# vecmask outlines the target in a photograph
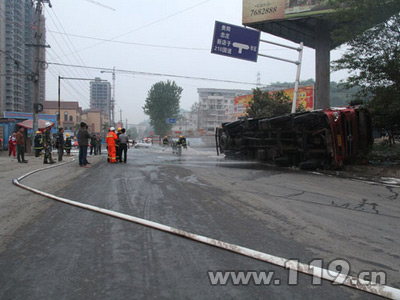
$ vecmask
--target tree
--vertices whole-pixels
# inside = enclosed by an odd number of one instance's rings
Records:
[[[196,102],[192,104],[191,109],[192,110],[190,110],[192,114],[200,113],[199,112],[200,106],[199,102]]]
[[[396,13],[400,11],[400,1],[396,0],[328,0],[335,10],[335,13],[327,14],[326,18],[330,20],[334,20],[336,24],[332,30],[331,37],[336,43],[338,45],[345,43],[364,32],[370,28],[387,20]],[[340,19],[340,23],[336,21]]]
[[[345,84],[347,88],[358,87],[362,88],[357,95],[357,98],[367,102],[373,113],[373,121],[375,126],[393,130],[400,127],[399,109],[400,81],[400,17],[399,13],[400,7],[399,1],[394,1],[397,6],[396,15],[357,36],[348,42],[348,49],[344,55],[340,59],[333,62],[333,70],[339,70],[346,69],[350,72]],[[372,14],[367,11],[361,12],[367,7],[366,3],[374,4],[383,10],[387,10],[381,5],[377,5],[377,1],[367,0],[362,0],[364,7],[356,4],[348,11],[352,11],[357,7],[360,12],[351,12],[354,14]],[[379,10],[373,13],[380,14]],[[391,4],[392,1],[385,1]]]
[[[172,128],[172,124],[167,124],[166,121],[167,118],[177,118],[179,114],[180,99],[183,89],[174,82],[166,81],[168,82],[159,82],[153,85],[148,93],[148,95],[143,108],[145,114],[149,115],[150,119],[150,123],[154,128],[155,133],[162,136],[166,135],[170,132]]]
[[[138,132],[136,128],[135,127],[131,127],[133,128],[129,128],[127,131],[127,134],[130,138],[135,140],[136,139],[138,138]]]
[[[268,91],[262,91],[258,88],[253,90],[253,101],[249,105],[247,112],[248,117],[253,118],[269,118],[290,113],[292,104],[289,96],[282,91],[272,93]]]

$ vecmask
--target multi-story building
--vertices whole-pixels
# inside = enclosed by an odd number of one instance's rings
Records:
[[[79,105],[79,102],[75,101],[60,101],[60,111],[61,115],[60,120],[60,126],[64,128],[66,131],[70,131],[74,132],[79,128],[82,117],[82,109]],[[58,115],[58,101],[44,101],[43,106],[43,114]]]
[[[234,103],[234,98],[238,97],[238,96],[251,94],[253,92],[250,90],[223,89],[203,88],[198,88],[199,98],[199,117],[198,121],[199,125],[199,129],[206,135],[210,135],[215,133],[215,128],[221,125],[221,123],[232,121],[236,120],[233,113]]]
[[[33,106],[34,88],[33,84],[34,60],[34,55],[36,50],[36,46],[35,34],[37,30],[35,22],[36,15],[32,0],[0,0],[0,114],[6,111],[27,112],[32,112]],[[39,102],[43,103],[45,96],[45,69],[40,67],[39,86]],[[45,17],[41,18],[41,45],[45,45]],[[45,63],[45,48],[40,46],[40,61]]]
[[[101,79],[96,76],[95,80],[90,82],[90,109],[100,109],[101,113],[107,115],[110,120],[111,118],[111,86],[110,82]]]
[[[103,114],[100,109],[96,109],[95,108],[91,109],[83,110],[82,115],[82,121],[86,123],[88,125],[90,134],[91,133],[99,134],[103,137],[108,131],[108,129],[110,122],[110,121],[107,114]]]

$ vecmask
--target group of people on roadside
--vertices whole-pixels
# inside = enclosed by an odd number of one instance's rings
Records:
[[[111,127],[106,137],[107,148],[108,152],[108,156],[107,161],[110,163],[127,163],[127,151],[129,147],[129,140],[125,128],[118,127],[117,134],[114,127]]]
[[[67,156],[70,156],[71,151],[72,147],[72,140],[69,134],[67,132],[65,140],[63,134],[64,130],[63,128],[59,128],[55,142],[52,142],[51,147],[52,149],[53,147],[59,150],[59,161],[63,160],[61,159],[65,149],[65,151]],[[36,131],[34,141],[35,157],[40,157],[44,148],[43,145],[43,135],[41,131]]]
[[[84,122],[80,122],[80,128],[77,134],[77,139],[79,147],[79,159],[78,157],[79,166],[81,167],[90,168],[89,163],[90,164],[87,160],[87,152],[89,144],[89,139],[93,138],[88,131],[88,125]],[[59,127],[56,137],[55,146],[58,150],[58,161],[62,161],[62,159],[64,152],[64,148],[66,151],[69,157],[72,146],[72,142],[71,139],[67,133],[64,141],[64,129]],[[52,141],[51,140],[50,130],[51,128],[51,123],[46,123],[46,127],[42,134],[43,134],[42,141],[45,152],[44,159],[44,164],[50,163],[50,164],[54,163],[51,154],[51,150],[50,146]]]
[[[58,161],[63,161],[64,149],[69,157],[72,146],[72,140],[67,133],[64,141],[64,129],[60,127],[57,132],[54,144],[52,140],[51,133],[52,123],[46,121],[45,128],[41,131],[36,131],[34,141],[35,157],[40,157],[44,151],[44,164],[54,164],[51,151],[54,146],[58,151]],[[115,127],[111,127],[106,137],[107,148],[108,152],[108,157],[107,161],[111,163],[127,163],[127,151],[129,148],[129,139],[127,134],[125,128],[118,128],[116,133]],[[79,130],[77,134],[77,140],[79,147],[79,166],[89,168],[89,163],[87,160],[88,148],[90,144],[90,154],[94,153],[94,155],[101,154],[101,139],[99,135],[91,135],[88,131],[88,126],[85,122],[81,122]],[[9,139],[9,156],[14,155],[17,151],[17,158],[19,163],[28,163],[24,156],[25,152],[24,129],[22,126],[17,132],[12,134]]]
[[[35,157],[40,157],[44,151],[44,157],[43,164],[51,164],[55,163],[52,157],[52,150],[54,146],[58,151],[58,161],[61,162],[64,154],[65,149],[67,156],[70,156],[72,145],[72,140],[67,132],[65,140],[64,138],[64,130],[61,126],[58,130],[54,142],[52,138],[51,131],[52,123],[46,121],[45,128],[41,131],[35,131],[34,143]],[[18,163],[25,163],[29,162],[25,158],[25,146],[24,127],[20,127],[18,131],[13,133],[9,138],[9,156],[17,156]],[[88,127],[86,123],[81,122],[80,129],[77,134],[79,147],[79,165],[82,167],[88,167],[89,162],[87,160],[87,149],[89,144],[88,140],[93,138],[88,132]],[[95,154],[101,151],[101,141],[99,137],[100,142],[99,143],[100,147],[95,152]]]

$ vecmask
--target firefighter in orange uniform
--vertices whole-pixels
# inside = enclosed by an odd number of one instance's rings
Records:
[[[109,132],[106,137],[106,141],[107,145],[109,162],[112,163],[116,163],[116,150],[115,148],[116,140],[118,140],[118,138],[115,132],[115,128],[113,127],[111,127]]]

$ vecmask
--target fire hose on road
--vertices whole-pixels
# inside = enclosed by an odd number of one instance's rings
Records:
[[[134,223],[186,238],[195,241],[222,249],[265,262],[298,272],[317,277],[332,282],[336,284],[343,285],[390,299],[400,299],[400,290],[386,285],[379,284],[359,278],[339,273],[335,271],[322,268],[275,256],[244,247],[199,235],[168,226],[158,223],[129,215],[67,199],[41,191],[23,184],[20,181],[35,173],[48,169],[61,166],[74,161],[71,161],[35,170],[12,180],[13,184],[21,188],[50,199],[66,204]]]

